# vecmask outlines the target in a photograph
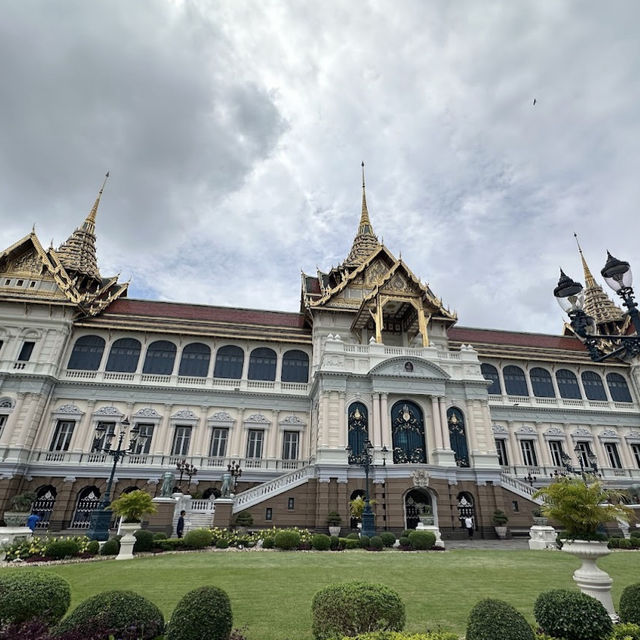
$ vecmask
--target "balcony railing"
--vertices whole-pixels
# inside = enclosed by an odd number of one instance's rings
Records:
[[[637,404],[632,402],[630,403],[602,401],[596,401],[584,399],[569,399],[553,397],[538,397],[503,395],[493,395],[489,394],[489,406],[503,405],[508,406],[522,406],[531,407],[540,406],[564,408],[566,407],[588,409],[598,409],[619,410],[638,413],[640,410]]]

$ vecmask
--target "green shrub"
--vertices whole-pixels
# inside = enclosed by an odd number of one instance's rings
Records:
[[[119,554],[120,544],[118,538],[111,538],[104,543],[100,549],[100,555],[107,556],[111,556]]]
[[[45,555],[53,559],[57,560],[76,556],[79,551],[79,545],[74,539],[55,539],[48,543],[45,549]]]
[[[229,547],[229,543],[226,539],[222,538],[221,538],[216,541],[215,546],[216,548],[221,549],[226,549]]]
[[[336,550],[340,550],[340,538],[337,536],[331,536],[330,539],[330,549],[335,551]]]
[[[413,549],[418,550],[426,550],[430,549],[434,546],[436,539],[435,534],[430,531],[412,531],[409,536],[409,541]]]
[[[69,607],[71,596],[69,583],[56,574],[16,570],[5,570],[0,576],[0,623],[18,623],[35,618],[48,623],[53,624],[62,618]]]
[[[87,547],[86,552],[92,555],[96,555],[99,553],[100,547],[99,542],[96,540],[91,540],[87,545]]]
[[[613,626],[613,631],[607,640],[640,640],[640,625],[632,623],[620,623]]]
[[[637,549],[640,548],[640,537],[631,537],[629,541],[631,542],[631,545],[633,549]]]
[[[555,589],[540,593],[534,605],[534,616],[537,622],[544,632],[555,637],[571,640],[600,640],[605,638],[612,632],[612,622],[606,610],[601,602],[579,591],[564,589]]]
[[[265,549],[273,549],[275,545],[275,537],[268,536],[270,537],[264,537],[262,547]]]
[[[346,538],[345,541],[345,549],[347,550],[351,550],[360,548],[360,541],[358,537],[358,539],[354,539]]]
[[[178,538],[169,538],[165,540],[158,540],[157,544],[160,549],[164,551],[173,551],[181,549],[184,549],[185,545],[184,543],[184,539]]]
[[[300,534],[292,530],[282,530],[276,534],[274,542],[276,548],[283,550],[290,550],[297,549],[300,543]]]
[[[187,593],[176,605],[166,629],[166,640],[228,640],[232,627],[232,613],[230,601],[226,592],[214,586],[203,586]]]
[[[131,591],[112,590],[100,593],[81,602],[76,609],[57,626],[56,633],[61,634],[68,632],[85,633],[89,635],[94,628],[109,629],[113,635],[129,633],[142,640],[149,640],[157,637],[164,629],[164,618],[158,607],[147,599]]]
[[[387,631],[383,631],[360,634],[354,638],[345,636],[342,640],[459,640],[457,634],[450,632],[440,630],[438,631],[429,631],[425,633],[410,633]]]
[[[495,599],[485,599],[478,602],[471,610],[467,623],[466,640],[535,640],[533,631],[522,614],[509,604],[503,601]]]
[[[391,547],[395,544],[396,540],[396,537],[393,533],[389,532],[384,532],[380,534],[381,538],[385,547]]]
[[[359,540],[360,536],[361,535],[356,532],[352,532],[345,536],[349,539],[354,539]]]
[[[410,537],[403,536],[399,538],[399,542],[400,546],[405,548],[410,547],[411,547],[411,542],[409,538]]]
[[[620,539],[618,544],[618,548],[623,549],[631,549],[633,545],[632,541],[629,539]]]
[[[331,545],[331,538],[325,534],[319,533],[321,534],[315,534],[312,538],[312,548],[319,551],[325,551],[330,549]]]
[[[635,583],[624,588],[620,599],[619,612],[621,622],[640,624],[640,583]]]
[[[411,533],[416,530],[414,529],[407,529],[402,532],[400,537],[409,537],[410,533]]]
[[[369,548],[371,549],[378,550],[382,550],[384,546],[383,539],[379,536],[372,536],[369,543]]]
[[[360,538],[360,547],[365,549],[369,548],[370,544],[370,539],[369,537],[365,535],[361,535]]]
[[[209,529],[200,528],[192,530],[186,533],[183,539],[185,547],[193,549],[202,549],[212,544],[213,535]]]
[[[613,537],[609,539],[608,544],[608,548],[614,549],[619,548],[621,540],[622,539],[615,537]]]
[[[640,538],[640,529],[635,529],[630,532],[630,537],[633,538]]]
[[[404,628],[405,618],[405,607],[397,592],[381,584],[373,584],[361,582],[350,582],[330,585],[317,592],[312,601],[313,633],[315,640],[327,640],[344,635],[350,636],[373,631],[400,631]]]
[[[248,511],[243,511],[238,513],[235,519],[235,526],[246,527],[252,526],[254,521],[252,514]]]
[[[137,531],[133,534],[136,539],[133,549],[134,553],[141,552],[148,552],[152,551],[153,547],[153,534],[147,530],[142,529]]]
[[[153,538],[154,542],[156,542],[160,540],[164,540],[168,538],[168,536],[163,532],[157,532],[153,534]]]

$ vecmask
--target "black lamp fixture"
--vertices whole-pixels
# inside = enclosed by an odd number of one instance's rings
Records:
[[[585,483],[587,482],[587,476],[600,476],[597,461],[597,456],[589,450],[584,450],[578,443],[574,449],[574,452],[579,463],[580,469],[580,473]],[[585,465],[585,459],[588,464]]]
[[[198,470],[195,466],[189,463],[184,459],[176,463],[176,469],[180,474],[178,485],[181,489],[182,478],[183,480],[183,475],[187,475],[189,480],[187,489],[189,489],[192,480],[192,476],[197,474]]]
[[[360,466],[364,469],[365,475],[365,506],[362,515],[362,535],[370,537],[375,536],[374,514],[371,508],[370,500],[369,479],[369,472],[373,464],[374,447],[368,438],[363,445],[359,453],[354,453],[352,448],[349,444],[346,448],[349,464],[355,464]],[[389,450],[384,447],[381,451],[383,454],[383,465],[386,465],[386,455]]]
[[[233,486],[234,492],[236,491],[238,480],[241,477],[242,473],[239,462],[234,461],[232,460],[227,466],[227,471],[231,476],[233,480]]]

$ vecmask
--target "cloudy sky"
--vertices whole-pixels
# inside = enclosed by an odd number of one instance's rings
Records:
[[[563,317],[552,296],[560,264],[572,276],[583,279],[572,233],[577,230],[594,274],[603,266],[606,248],[640,268],[640,37],[640,3],[634,1],[489,0],[473,1],[418,0],[173,2],[157,0],[4,1],[0,30],[0,243],[4,248],[30,231],[33,222],[43,245],[59,245],[88,213],[107,168],[111,172],[97,221],[101,273],[132,277],[131,297],[295,311],[299,305],[300,270],[313,273],[341,262],[350,248],[360,213],[360,161],[366,162],[368,208],[378,237],[459,314],[460,325],[558,333]]]

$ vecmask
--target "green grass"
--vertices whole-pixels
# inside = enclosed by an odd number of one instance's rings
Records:
[[[213,584],[227,591],[231,599],[234,615],[234,626],[247,626],[249,640],[311,640],[311,601],[316,590],[330,583],[354,580],[381,582],[399,592],[407,607],[407,631],[418,632],[439,626],[464,634],[467,614],[476,601],[486,597],[500,598],[514,605],[531,621],[533,604],[539,592],[551,588],[576,588],[571,575],[579,565],[578,560],[564,553],[549,551],[510,551],[458,550],[449,552],[423,553],[350,551],[341,553],[319,552],[229,552],[169,554],[118,562],[114,560],[54,566],[43,568],[67,579],[72,587],[72,608],[85,598],[108,589],[131,589],[147,597],[161,608],[167,618],[184,593],[202,584]],[[614,603],[618,602],[622,589],[629,584],[640,581],[640,552],[616,552],[598,562],[614,579]],[[6,570],[31,571],[28,567]]]

